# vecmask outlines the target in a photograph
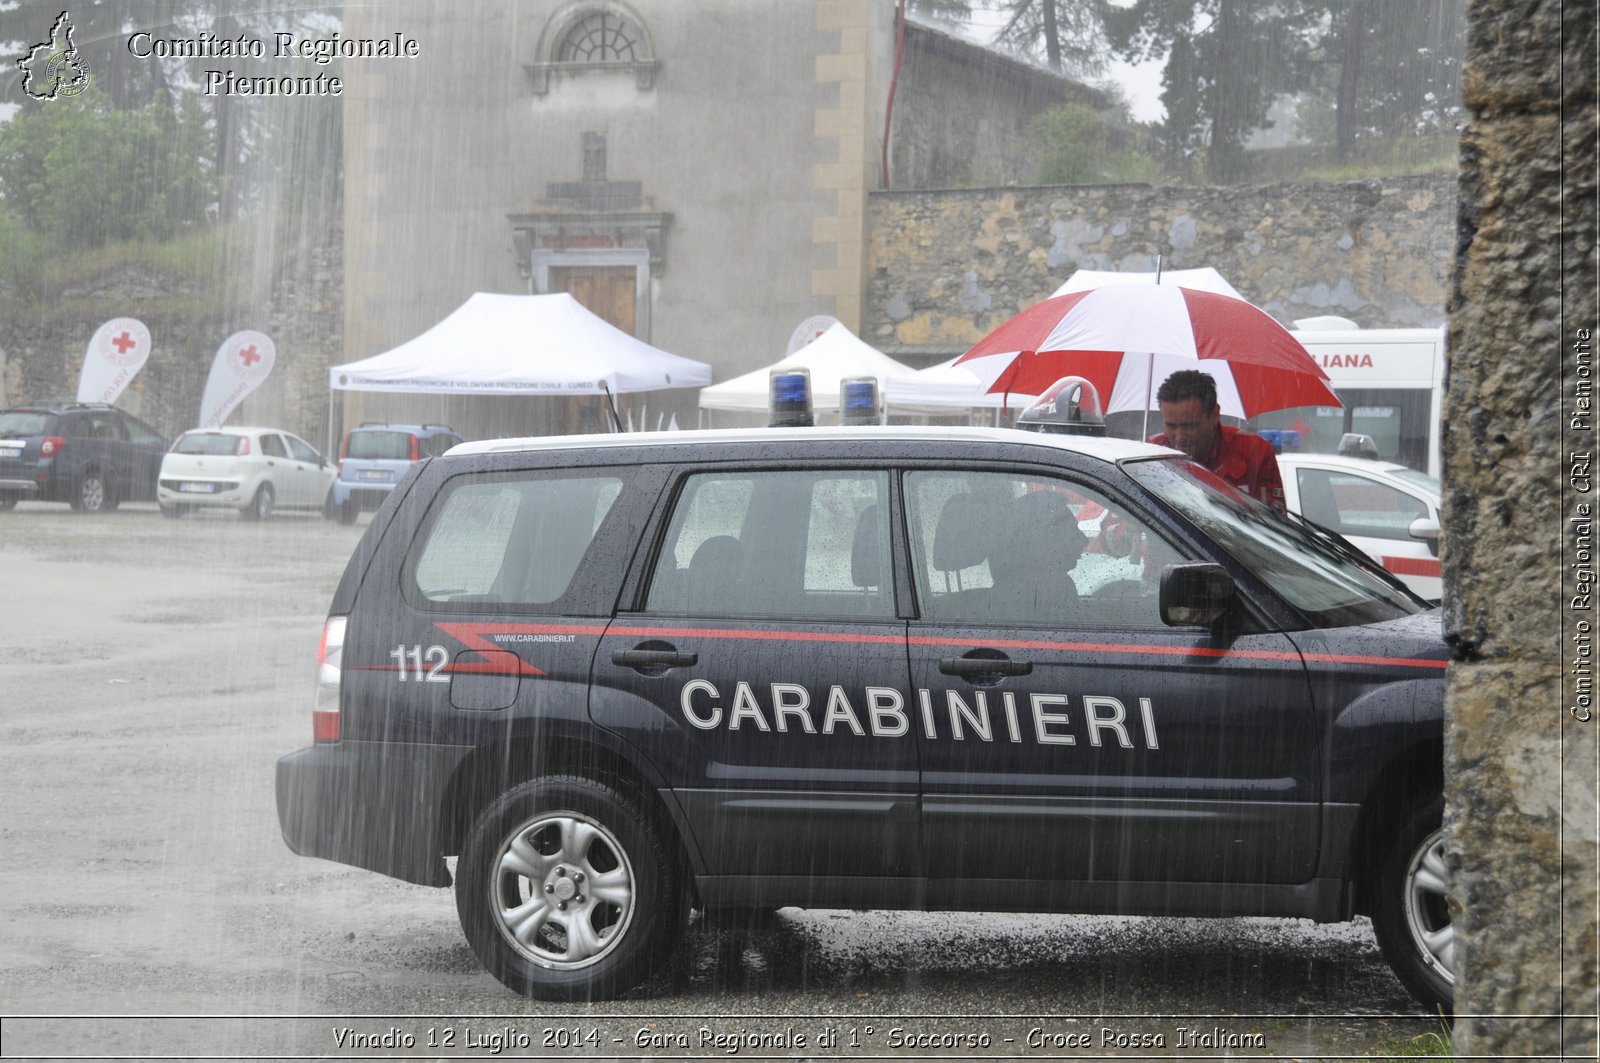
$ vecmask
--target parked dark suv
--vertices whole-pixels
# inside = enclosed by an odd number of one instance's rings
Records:
[[[1348,919],[1365,912],[1398,977],[1428,1004],[1449,1006],[1455,965],[1442,838],[1442,704],[1447,655],[1438,612],[1338,539],[1258,504],[1177,452],[1136,442],[989,429],[877,427],[637,434],[469,443],[416,466],[372,520],[334,595],[319,656],[312,745],[278,761],[277,811],[291,849],[431,886],[453,885],[461,923],[480,960],[511,989],[545,999],[616,995],[647,977],[677,940],[686,910],[790,906]]]
[[[154,501],[161,460],[169,442],[158,432],[137,418],[108,404],[43,403],[16,407],[0,412],[0,511],[12,509],[20,501],[67,502],[78,512],[97,513],[114,509],[122,501]]]

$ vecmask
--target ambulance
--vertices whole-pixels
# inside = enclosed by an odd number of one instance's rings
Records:
[[[1431,328],[1363,329],[1341,316],[1298,319],[1293,333],[1326,373],[1344,408],[1304,407],[1272,412],[1255,418],[1251,426],[1257,430],[1291,430],[1299,433],[1299,450],[1304,453],[1335,454],[1346,434],[1364,435],[1376,442],[1378,459],[1397,463],[1438,478],[1441,466],[1440,448],[1446,331],[1443,326]]]

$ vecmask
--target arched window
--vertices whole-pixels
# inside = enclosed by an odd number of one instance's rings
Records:
[[[558,10],[547,23],[541,37],[535,62],[528,66],[535,94],[542,95],[548,92],[551,74],[575,75],[593,72],[628,72],[633,74],[640,91],[650,91],[658,64],[648,30],[637,14],[628,6],[615,0],[578,0]]]

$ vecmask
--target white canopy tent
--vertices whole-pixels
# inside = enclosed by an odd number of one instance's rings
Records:
[[[955,365],[956,358],[905,375],[891,377],[884,385],[884,402],[890,409],[905,412],[918,412],[959,408],[972,409],[1019,409],[1032,401],[1032,396],[986,392],[984,382],[966,367]]]
[[[711,366],[660,350],[620,330],[586,309],[571,294],[513,295],[478,292],[428,331],[384,353],[329,369],[329,386],[335,390],[468,395],[591,395],[701,386],[711,381]]]
[[[836,323],[802,348],[771,365],[702,389],[699,400],[700,409],[745,412],[763,412],[768,409],[770,377],[773,370],[803,368],[808,369],[811,380],[813,409],[817,411],[839,410],[841,381],[853,377],[873,376],[878,379],[880,396],[884,393],[886,381],[892,377],[914,374],[912,368],[889,357],[858,338],[843,323]]]

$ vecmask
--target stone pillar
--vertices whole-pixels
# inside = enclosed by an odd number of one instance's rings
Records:
[[[1456,1049],[1460,1056],[1516,1055],[1533,1058],[1596,1058],[1596,753],[1600,722],[1579,705],[1581,682],[1593,697],[1589,646],[1573,637],[1596,635],[1592,592],[1594,563],[1592,532],[1583,520],[1600,502],[1584,456],[1596,451],[1589,387],[1596,316],[1596,22],[1593,3],[1558,0],[1474,0],[1463,90],[1472,122],[1462,141],[1458,260],[1451,301],[1451,345],[1445,409],[1445,626],[1455,652],[1447,692],[1447,809],[1459,948]]]

